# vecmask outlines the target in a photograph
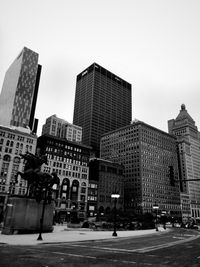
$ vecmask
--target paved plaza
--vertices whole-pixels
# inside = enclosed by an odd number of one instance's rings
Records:
[[[28,234],[12,235],[8,235],[0,234],[0,243],[12,245],[35,245],[43,243],[54,243],[71,242],[75,241],[96,240],[118,238],[122,238],[134,236],[153,234],[158,234],[162,231],[169,231],[169,229],[165,230],[161,227],[159,227],[159,232],[154,229],[146,230],[135,230],[121,231],[117,231],[117,237],[112,236],[113,231],[107,231],[95,230],[84,228],[72,229],[74,228],[68,228],[67,225],[55,225],[53,233],[43,233],[42,236],[43,240],[38,241],[37,239],[39,234]]]

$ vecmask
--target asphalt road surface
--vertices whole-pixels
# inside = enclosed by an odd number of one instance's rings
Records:
[[[43,244],[32,246],[11,246],[3,244],[0,245],[0,267],[59,267],[82,266],[86,267],[93,266],[121,266],[159,266],[196,267],[200,266],[200,232],[195,230],[179,229],[173,229],[172,231],[166,232],[162,232],[153,235],[124,238],[120,238],[104,240],[75,242],[52,244]]]

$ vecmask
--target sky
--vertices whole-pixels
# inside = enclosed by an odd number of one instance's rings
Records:
[[[166,132],[168,131],[167,121],[176,118],[181,108],[181,104],[185,104],[188,112],[196,123],[196,127],[200,128],[200,0],[194,0],[16,0],[0,0],[0,88],[2,88],[5,73],[25,45],[39,54],[39,62],[42,66],[42,70],[35,116],[39,120],[38,135],[40,135],[42,127],[48,117],[54,114],[61,118],[73,123],[73,116],[76,80],[76,76],[91,64],[95,62],[128,82],[132,84],[132,119],[137,119]]]

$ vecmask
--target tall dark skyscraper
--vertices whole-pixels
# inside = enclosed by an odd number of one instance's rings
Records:
[[[96,155],[99,156],[100,144],[100,139],[101,135],[107,132],[130,124],[132,117],[132,89],[131,84],[122,79],[99,65],[94,63],[77,76],[76,89],[73,123],[82,127],[83,131],[82,136],[82,140],[84,144],[92,146],[95,151],[97,151]]]
[[[26,128],[29,127],[32,131],[36,131],[38,121],[34,117],[36,105],[38,91],[40,78],[41,69],[41,65],[38,65],[38,59],[39,55],[35,52],[25,47],[11,65],[7,71],[5,76],[3,85],[0,97],[0,124],[6,126],[13,126]]]

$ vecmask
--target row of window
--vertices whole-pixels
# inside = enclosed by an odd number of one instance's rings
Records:
[[[6,131],[0,131],[0,136],[8,138],[12,140],[14,140],[26,142],[30,144],[33,144],[34,143],[34,139],[26,137],[13,134],[5,132]],[[0,142],[2,145],[4,141],[3,140],[5,139],[1,138],[0,141]],[[9,141],[8,139],[7,141]]]
[[[53,147],[53,148],[56,147],[61,147],[63,149],[70,150],[78,152],[82,152],[82,149],[78,147],[70,146],[69,144],[65,144],[60,142],[56,142],[52,140],[49,140],[48,139],[47,144],[51,146],[47,146],[47,150]]]
[[[68,171],[59,169],[53,168],[53,172],[55,172],[59,175],[61,175],[69,177],[77,178],[88,179],[88,175],[83,173],[82,174],[75,172]]]
[[[8,188],[7,186],[1,185],[0,186],[0,192],[13,194],[24,195],[25,195],[26,191],[26,188],[22,187],[21,187],[17,189],[16,188],[11,186]]]
[[[53,165],[53,167],[61,168],[69,170],[71,170],[79,172],[88,173],[89,169],[88,171],[88,168],[81,167],[74,165],[72,165],[60,162],[55,162],[54,160]]]
[[[47,154],[47,158],[50,160],[58,161],[63,162],[74,164],[78,165],[87,166],[88,166],[88,162],[84,161],[80,161],[72,158],[68,158],[60,156],[58,156],[51,154]]]

